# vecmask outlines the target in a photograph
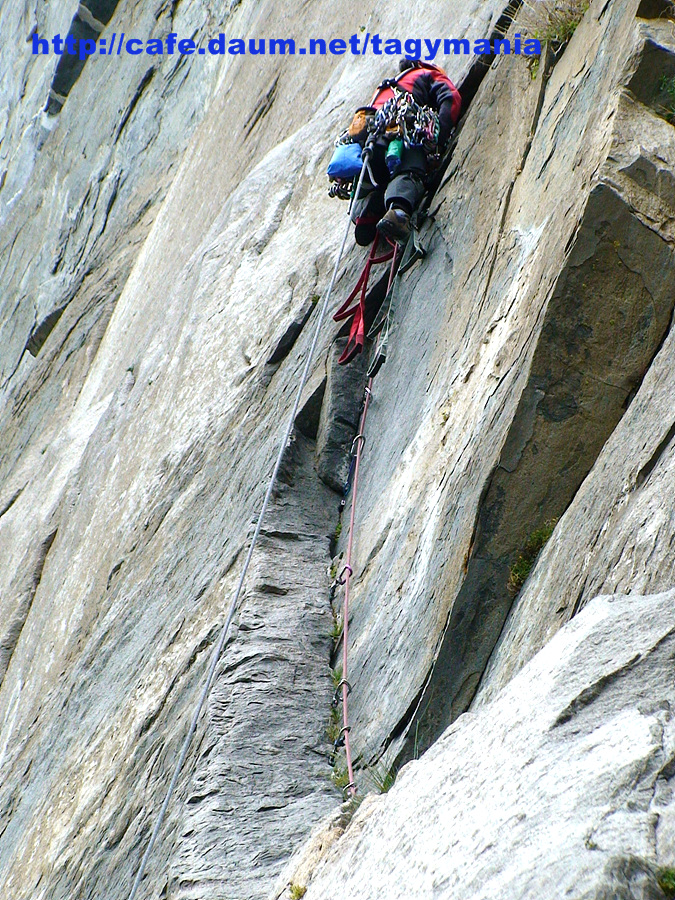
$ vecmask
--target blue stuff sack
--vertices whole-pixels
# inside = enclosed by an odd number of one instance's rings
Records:
[[[329,177],[346,179],[353,178],[360,174],[362,166],[362,148],[360,144],[356,143],[349,143],[347,144],[340,144],[336,147],[327,169],[327,173]]]

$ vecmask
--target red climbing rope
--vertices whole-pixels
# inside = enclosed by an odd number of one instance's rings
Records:
[[[345,588],[343,606],[343,637],[342,688],[343,724],[342,732],[344,736],[345,750],[349,780],[346,789],[354,796],[356,792],[349,736],[350,729],[348,715],[348,698],[350,686],[348,680],[348,639],[350,582],[353,571],[351,565],[359,469],[362,450],[365,439],[364,431],[372,385],[372,377],[368,382],[365,392],[365,398],[359,426],[359,431],[355,439],[356,449],[352,499],[346,561],[343,571],[343,575]]]
[[[348,640],[350,581],[353,573],[352,564],[352,554],[360,461],[365,441],[365,426],[372,389],[373,378],[370,376],[365,389],[365,397],[357,434],[354,440],[355,454],[349,529],[346,557],[340,580],[344,583],[342,676],[340,683],[342,690],[343,724],[341,731],[344,742],[349,782],[345,788],[353,797],[356,793],[349,735],[350,729],[348,714],[348,697],[351,687],[348,681]],[[369,259],[370,264],[391,259],[391,264],[387,289],[387,294],[391,287],[396,267],[398,247],[395,243],[393,249],[380,259],[374,259],[375,240]],[[365,278],[362,295],[365,296],[370,267],[367,263],[364,270]],[[361,278],[357,288],[361,286]],[[350,300],[343,307],[347,306]]]

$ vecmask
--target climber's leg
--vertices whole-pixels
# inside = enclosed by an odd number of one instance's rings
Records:
[[[373,184],[366,170],[359,194],[355,199],[351,211],[351,218],[355,225],[355,241],[362,246],[369,246],[375,238],[377,222],[383,215],[385,211],[384,192],[389,180],[389,175],[385,161],[386,144],[377,140],[373,146],[373,151],[370,163],[370,168],[378,185]]]
[[[424,196],[427,171],[426,155],[422,148],[407,148],[403,152],[400,168],[387,186],[384,196],[384,202],[387,211],[377,225],[378,230],[388,238],[401,242],[406,240],[410,232],[410,217]]]

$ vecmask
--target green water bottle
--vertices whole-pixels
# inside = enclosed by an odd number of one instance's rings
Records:
[[[385,159],[390,175],[394,175],[400,166],[403,149],[403,141],[400,139],[394,139],[389,143],[386,154]]]

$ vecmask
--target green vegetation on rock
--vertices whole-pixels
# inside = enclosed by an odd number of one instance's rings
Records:
[[[349,783],[349,776],[347,766],[342,764],[336,764],[331,775],[331,781],[335,787],[342,791],[346,788]]]
[[[397,767],[385,768],[381,763],[373,766],[368,770],[373,785],[377,791],[381,794],[387,793],[394,784],[398,773]]]
[[[558,520],[552,519],[547,521],[539,528],[534,530],[528,537],[515,562],[511,567],[507,588],[513,597],[519,593],[533,566],[539,553],[551,536]]]
[[[589,0],[539,0],[539,2],[530,2],[524,0],[522,18],[523,27],[529,37],[539,40],[541,44],[550,44],[556,53],[568,43],[590,5]]]
[[[664,867],[657,872],[657,879],[659,886],[666,896],[670,898],[675,896],[675,868],[669,867]]]
[[[661,79],[659,85],[659,96],[662,97],[664,102],[660,104],[659,111],[663,117],[671,124],[675,124],[675,76],[669,77],[664,75]]]

